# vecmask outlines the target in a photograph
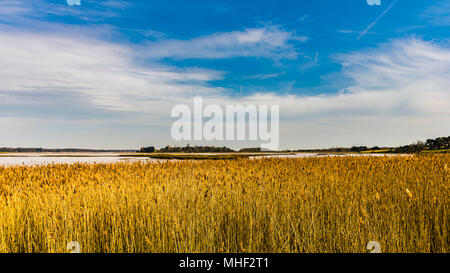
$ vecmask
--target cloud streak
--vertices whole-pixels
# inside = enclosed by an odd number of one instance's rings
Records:
[[[5,0],[0,2],[0,16],[5,17],[19,16],[31,13],[31,9],[22,3],[16,0]],[[4,20],[7,18],[3,18]]]
[[[439,26],[449,26],[450,24],[450,2],[443,0],[445,1],[439,1],[435,4],[431,6],[426,10],[422,16],[422,18],[423,18],[432,23]]]
[[[383,11],[381,15],[370,24],[366,29],[361,32],[357,39],[358,40],[359,40],[363,37],[379,22],[393,7],[399,0],[395,0],[394,2],[389,5],[387,9]]]
[[[30,1],[20,0],[2,0],[0,3],[0,23],[4,22],[10,25],[22,25],[27,26],[41,24],[48,25],[45,19],[51,17],[62,17],[66,18],[70,17],[75,18],[78,20],[89,22],[99,22],[109,18],[118,17],[119,15],[118,11],[131,6],[130,2],[116,0],[96,2],[92,1],[87,5],[82,4],[81,7],[77,5],[70,6],[65,0],[55,2],[51,2],[43,0],[34,0]],[[98,9],[99,6],[103,8]]]
[[[160,40],[156,42],[148,43],[145,49],[145,56],[156,59],[166,58],[183,59],[197,58],[210,59],[241,57],[256,57],[283,58],[294,59],[298,55],[294,48],[290,43],[291,41],[305,42],[307,37],[299,37],[290,32],[284,31],[274,26],[259,28],[251,28],[240,31],[236,31],[224,33],[217,33],[206,36],[194,38],[189,40]]]

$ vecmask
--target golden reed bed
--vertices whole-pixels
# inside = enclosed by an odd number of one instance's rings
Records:
[[[83,252],[367,252],[366,246],[369,241],[379,241],[383,252],[449,252],[449,202],[450,154],[408,157],[338,157],[287,159],[273,159],[185,162],[175,162],[152,164],[137,163],[60,165],[36,167],[0,167],[0,252],[67,252],[67,242],[79,241]]]

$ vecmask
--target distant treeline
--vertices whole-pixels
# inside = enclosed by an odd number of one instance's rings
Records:
[[[395,148],[394,152],[399,153],[416,153],[424,151],[445,150],[446,150],[450,149],[450,136],[448,137],[441,137],[434,139],[429,139],[424,142],[420,141],[417,142],[417,143],[399,147]]]
[[[4,148],[0,148],[0,152],[15,153],[47,153],[45,152],[52,153],[56,153],[61,152],[72,153],[81,152],[85,153],[104,152],[136,152],[136,150],[106,150],[84,149],[70,148],[56,149],[34,148],[10,148],[2,147]]]
[[[417,153],[425,151],[429,151],[444,150],[450,149],[450,137],[440,137],[435,139],[429,139],[424,142],[422,141],[417,141],[416,143],[408,145],[397,147],[378,147],[354,146],[350,148],[339,147],[326,149],[298,150],[295,152],[355,152],[382,151],[386,153]]]
[[[190,145],[183,147],[177,147],[167,146],[161,149],[157,150],[159,152],[162,153],[221,153],[236,152],[230,148],[224,147],[202,146],[188,146]],[[139,152],[145,153],[154,152],[156,151],[155,147],[142,147]]]
[[[239,152],[244,153],[255,153],[262,152],[262,149],[258,147],[259,148],[244,148],[239,150]]]
[[[187,145],[189,146],[182,147],[174,146],[176,147],[168,146],[158,150],[151,146],[149,147],[142,147],[139,152],[144,153],[151,153],[155,152],[164,153],[231,153],[235,152],[248,153],[253,153],[262,152],[262,149],[258,147],[256,148],[243,148],[238,151],[231,149],[227,147],[202,146],[193,146]]]
[[[375,151],[389,149],[393,149],[391,148],[381,148],[377,146],[373,147],[359,146],[354,146],[350,148],[342,147],[336,147],[325,149],[318,149],[300,150],[296,150],[293,152],[332,152],[330,153],[337,152],[356,152],[371,151]]]

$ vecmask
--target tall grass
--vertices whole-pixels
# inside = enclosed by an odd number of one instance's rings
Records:
[[[322,158],[235,160],[173,162],[153,164],[137,163],[56,165],[33,167],[0,167],[0,252],[67,252],[66,246],[69,241],[79,241],[83,252],[368,252],[365,248],[368,241],[379,241],[383,252],[449,252],[449,202],[450,154],[407,157],[326,157]]]

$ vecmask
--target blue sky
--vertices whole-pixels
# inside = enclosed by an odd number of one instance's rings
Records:
[[[169,1],[81,0],[81,6],[69,6],[65,0],[0,0],[0,126],[2,130],[0,146],[15,146],[117,148],[135,148],[146,145],[186,144],[173,142],[170,137],[170,108],[179,103],[191,104],[195,95],[203,96],[206,103],[233,104],[280,104],[281,148],[314,148],[334,146],[373,145],[386,146],[402,144],[425,138],[450,135],[450,46],[450,1],[436,0],[381,0],[381,6],[369,6],[366,0],[263,1]],[[217,143],[191,142],[192,145],[227,145],[233,147],[256,146],[249,142]]]

